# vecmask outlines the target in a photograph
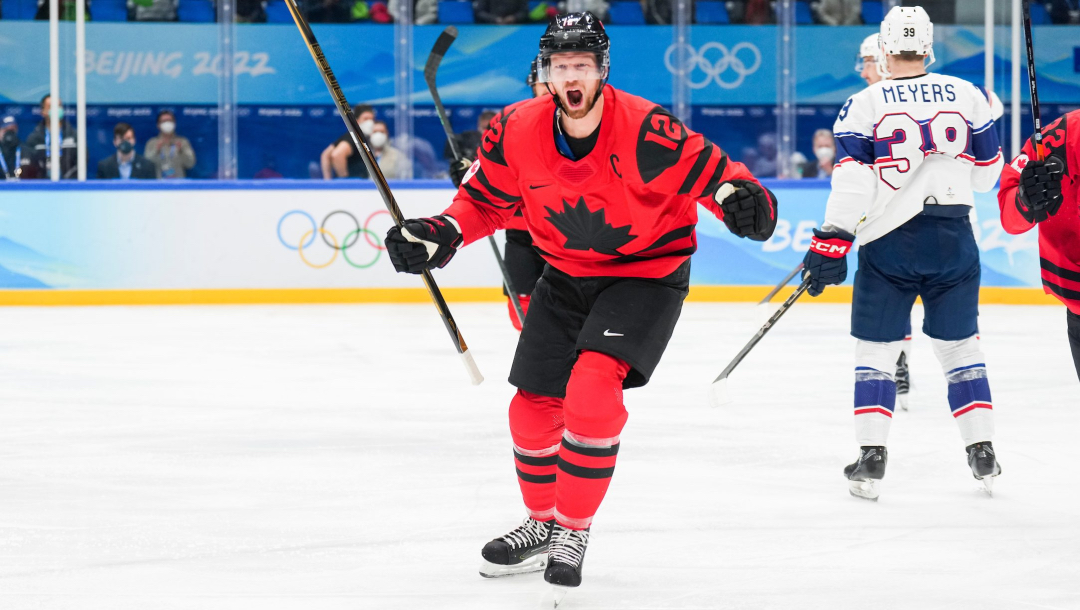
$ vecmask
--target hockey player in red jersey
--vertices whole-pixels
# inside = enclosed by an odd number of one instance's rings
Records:
[[[1020,155],[1002,169],[998,198],[1003,228],[1010,234],[1021,234],[1038,225],[1041,273],[1044,291],[1057,297],[1067,306],[1067,332],[1077,373],[1080,378],[1080,109],[1064,115],[1044,130],[1041,149],[1041,160],[1036,156],[1031,140],[1026,142]]]
[[[527,315],[532,289],[540,277],[546,263],[533,246],[533,242],[520,209],[506,222],[505,229],[506,242],[504,252],[504,260],[511,284],[516,292],[523,315]],[[450,163],[450,176],[456,188],[460,187],[460,183],[479,154],[478,150],[468,152],[465,158]],[[537,83],[537,75],[539,56],[530,62],[530,72],[526,79],[526,83],[534,97],[549,96],[542,83]],[[510,318],[515,330],[522,331],[522,323],[504,286],[504,293],[508,297],[507,305]],[[515,107],[529,100],[525,100],[514,104],[504,109],[504,113],[510,112]]]
[[[464,179],[452,205],[439,217],[409,220],[388,232],[387,249],[397,271],[414,273],[446,265],[457,249],[493,233],[521,209],[536,246],[548,264],[535,287],[508,381],[519,389],[510,404],[509,416],[515,466],[528,516],[521,526],[484,546],[481,574],[490,577],[545,569],[544,579],[556,586],[578,586],[591,524],[611,480],[627,415],[622,389],[645,386],[667,346],[689,287],[690,256],[696,249],[697,204],[705,206],[735,234],[761,241],[770,237],[777,221],[776,199],[745,168],[704,137],[688,130],[662,107],[607,85],[610,43],[601,23],[589,12],[559,15],[541,38],[539,78],[553,94],[517,105],[496,118],[482,140],[479,158]]]

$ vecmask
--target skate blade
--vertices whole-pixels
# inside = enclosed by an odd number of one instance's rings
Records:
[[[558,585],[551,585],[548,592],[546,593],[541,601],[540,607],[544,610],[555,610],[567,607],[566,598],[571,588]]]
[[[908,396],[905,392],[905,394],[897,394],[897,401],[901,410],[907,412],[909,409],[909,403]]]
[[[508,566],[496,564],[483,560],[478,573],[485,578],[497,578],[522,574],[537,572],[545,570],[547,562],[547,557],[546,553],[541,553],[525,560],[518,564]]]
[[[865,481],[849,481],[849,493],[854,497],[876,502],[880,494],[879,485],[879,480],[872,479]]]
[[[976,477],[976,480],[981,483],[980,489],[988,495],[988,496],[993,497],[993,489],[995,478],[1001,474],[1000,468],[998,465],[997,470],[994,474],[983,477],[982,478]]]

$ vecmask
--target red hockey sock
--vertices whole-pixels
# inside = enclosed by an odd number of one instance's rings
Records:
[[[521,331],[522,329],[522,324],[518,317],[512,301],[508,297],[508,308],[511,321],[516,330]],[[522,309],[523,314],[527,314],[530,300],[530,295],[518,295],[518,299]]]
[[[509,418],[514,447],[515,466],[524,502],[529,514],[536,520],[547,521],[553,518],[556,492],[556,467],[559,450],[559,440],[564,430],[563,419],[562,399],[535,394],[519,389],[510,405]]]
[[[558,455],[558,468],[556,485],[555,518],[562,526],[574,529],[588,528],[608,489],[619,448],[619,436],[628,416],[622,401],[622,383],[631,367],[621,360],[596,352],[584,351],[580,355],[570,377],[564,402],[566,425]]]

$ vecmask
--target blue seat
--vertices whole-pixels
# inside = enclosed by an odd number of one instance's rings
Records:
[[[645,19],[642,8],[640,3],[635,1],[616,1],[609,4],[609,16],[612,24],[623,25],[645,25]]]
[[[33,20],[36,14],[37,8],[37,0],[3,0],[3,18],[6,20]]]
[[[812,24],[813,20],[811,10],[808,2],[800,0],[795,2],[795,24]]]
[[[128,20],[128,10],[126,0],[93,0],[91,10],[92,21],[99,22],[123,22]]]
[[[216,12],[211,0],[181,0],[177,10],[179,21],[184,22],[201,23],[216,22]]]
[[[1030,2],[1030,16],[1032,25],[1050,25],[1052,22],[1050,15],[1047,10],[1045,5],[1041,2]]]
[[[862,19],[865,24],[878,24],[884,19],[884,8],[883,3],[879,0],[863,0],[861,6]]]
[[[439,23],[450,24],[470,24],[475,22],[472,3],[468,1],[456,0],[445,0],[438,3],[438,13]]]
[[[729,15],[726,6],[726,2],[713,0],[699,0],[694,4],[695,14],[695,22],[699,24],[726,24],[730,23]]]
[[[292,16],[286,3],[281,0],[271,0],[265,6],[266,19],[268,23],[294,23]]]

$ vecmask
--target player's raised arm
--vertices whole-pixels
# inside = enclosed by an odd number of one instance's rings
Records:
[[[478,157],[464,176],[453,202],[442,214],[429,218],[407,220],[401,228],[395,227],[388,231],[386,242],[388,254],[398,272],[419,273],[424,270],[444,267],[455,254],[458,248],[493,234],[496,230],[501,229],[517,210],[522,201],[513,172],[508,167],[503,149],[503,137],[511,112],[505,116],[501,114],[495,117],[482,139]]]
[[[729,230],[736,235],[758,241],[767,240],[772,234],[777,222],[778,208],[775,195],[761,184],[742,163],[732,161],[722,149],[700,134],[690,132],[678,165],[671,172],[672,176],[679,179],[678,193],[691,195],[718,218],[724,221]]]

